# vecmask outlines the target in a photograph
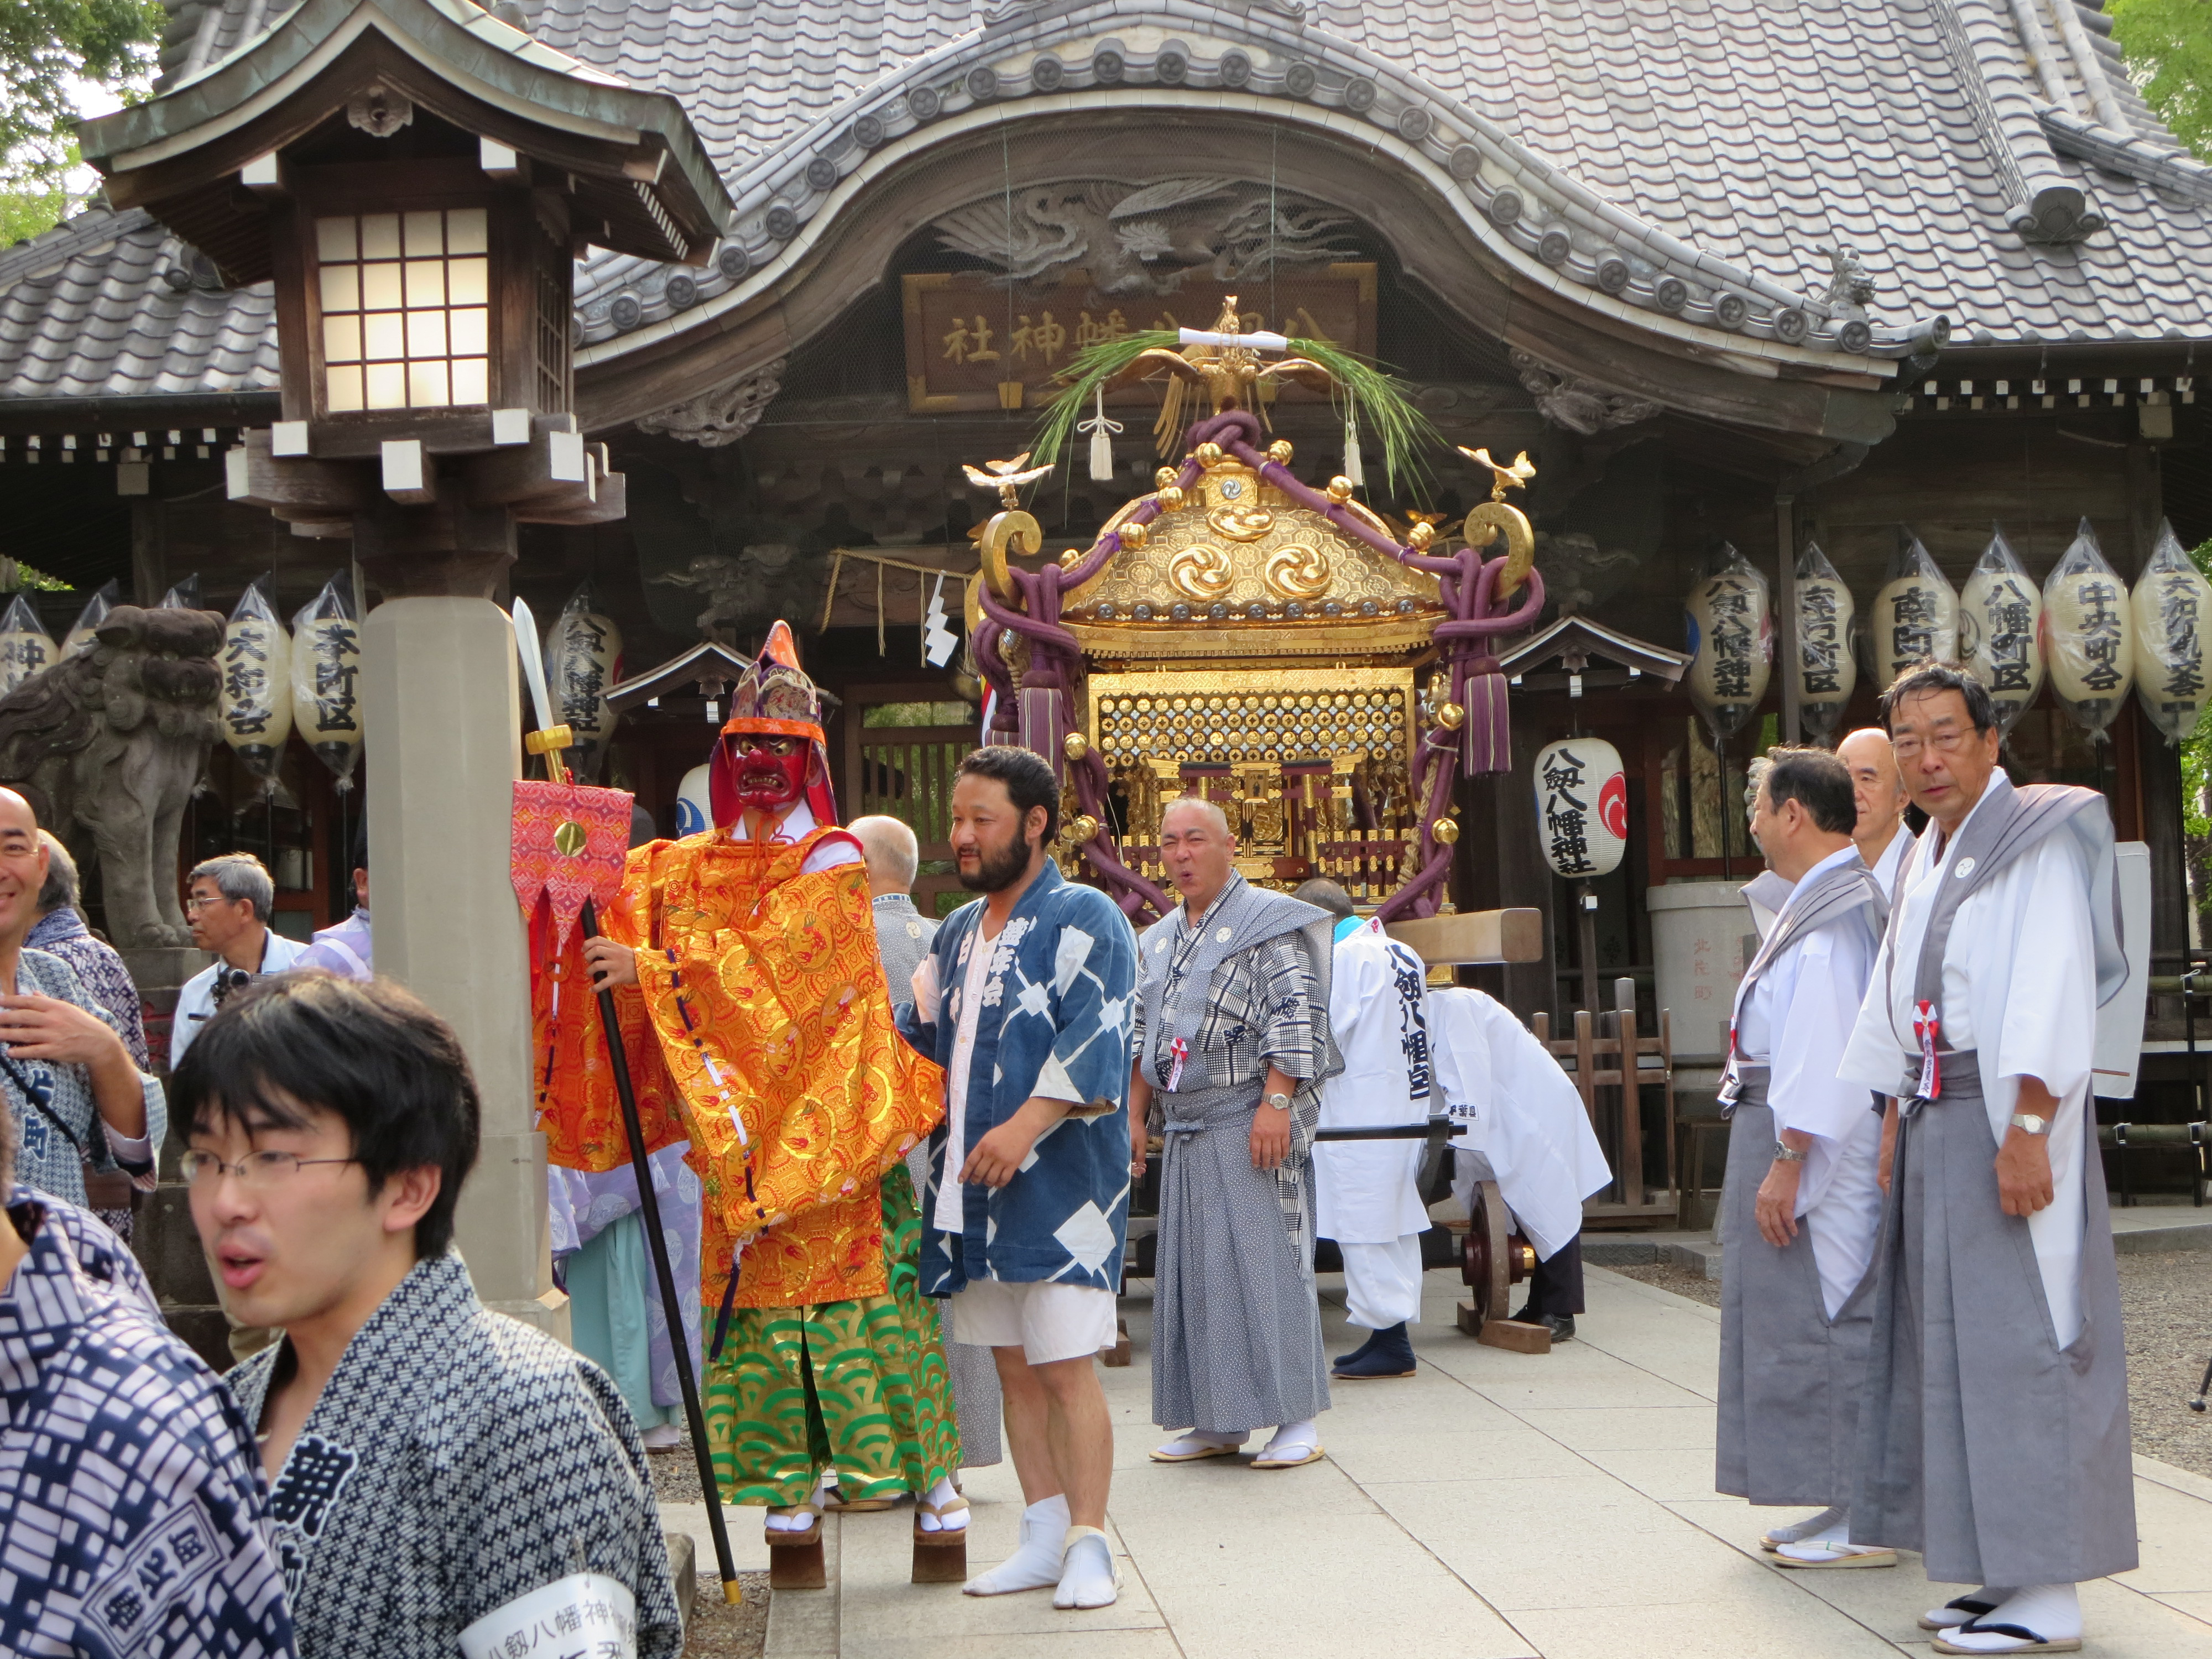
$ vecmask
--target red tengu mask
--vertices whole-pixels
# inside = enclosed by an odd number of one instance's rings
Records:
[[[744,807],[778,810],[799,800],[805,792],[812,753],[811,746],[800,744],[787,756],[777,756],[767,749],[738,751],[736,794]]]

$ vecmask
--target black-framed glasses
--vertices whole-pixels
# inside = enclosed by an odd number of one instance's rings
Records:
[[[214,1187],[226,1173],[234,1174],[242,1186],[260,1190],[291,1181],[301,1169],[319,1164],[342,1164],[359,1162],[355,1158],[303,1158],[289,1152],[268,1149],[253,1151],[233,1164],[209,1152],[195,1150],[186,1152],[180,1159],[180,1169],[188,1185]]]

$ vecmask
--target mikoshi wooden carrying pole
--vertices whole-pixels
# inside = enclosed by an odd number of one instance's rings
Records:
[[[700,1395],[684,1332],[680,1307],[612,989],[601,988],[595,994],[619,1100],[644,1228],[663,1309],[678,1361],[676,1370],[726,1603],[736,1605],[743,1599],[713,1468]],[[568,744],[569,728],[553,723],[534,620],[525,602],[515,599],[513,614],[519,653],[539,721],[526,746],[543,757],[550,781],[567,784],[570,777],[559,753]],[[586,897],[578,920],[585,939],[599,937],[595,905]]]

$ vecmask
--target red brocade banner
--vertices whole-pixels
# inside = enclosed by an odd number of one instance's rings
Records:
[[[586,898],[603,910],[612,902],[623,878],[632,826],[633,797],[623,790],[540,781],[520,781],[514,783],[510,876],[526,922],[543,895],[550,905],[557,948],[564,947]]]

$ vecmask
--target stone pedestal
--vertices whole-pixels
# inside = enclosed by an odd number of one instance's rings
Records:
[[[520,775],[519,677],[512,628],[505,614],[484,598],[426,595],[389,599],[369,615],[363,629],[362,693],[370,759],[368,787],[370,843],[374,848],[374,950],[378,971],[401,981],[454,1026],[472,1066],[482,1098],[482,1151],[459,1205],[456,1237],[483,1303],[568,1340],[568,1303],[551,1284],[544,1138],[534,1130],[526,936],[509,875],[513,781]]]

